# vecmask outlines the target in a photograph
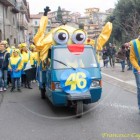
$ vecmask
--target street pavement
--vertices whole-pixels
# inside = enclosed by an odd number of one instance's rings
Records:
[[[115,63],[115,67],[111,67],[109,64],[107,68],[102,66],[104,65],[103,64],[101,60],[101,69],[103,77],[103,80],[107,80],[105,81],[115,85],[123,88],[124,89],[132,92],[135,93],[137,92],[136,85],[135,77],[132,70],[127,70],[127,65],[125,68],[125,72],[123,72],[121,71],[121,67],[120,63]]]
[[[61,107],[54,107],[47,99],[43,101],[40,97],[39,91],[36,83],[33,84],[33,89],[31,90],[23,88],[21,93],[16,92],[14,93],[10,93],[8,88],[7,92],[0,94],[0,140],[107,140],[111,139],[124,140],[136,140],[140,138],[140,115],[138,111],[137,104],[137,97],[136,93],[132,89],[137,88],[129,81],[134,80],[133,73],[129,71],[123,72],[125,73],[120,72],[119,65],[114,68],[102,68],[103,78],[103,90],[102,97],[100,101],[96,103],[84,106],[84,114],[82,118],[78,119],[74,116],[74,112],[72,109]],[[125,86],[128,86],[127,90]],[[109,74],[112,78],[108,76]],[[119,82],[122,80],[123,82]]]

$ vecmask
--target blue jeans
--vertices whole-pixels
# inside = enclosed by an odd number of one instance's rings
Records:
[[[123,60],[121,61],[122,71],[125,69],[125,60]]]
[[[0,68],[0,88],[3,88],[1,87],[7,88],[7,70],[1,70]]]
[[[140,108],[140,74],[136,73],[134,73],[135,75],[137,88],[137,94],[138,104],[139,110]]]
[[[128,70],[132,70],[132,65],[129,59],[128,64]]]

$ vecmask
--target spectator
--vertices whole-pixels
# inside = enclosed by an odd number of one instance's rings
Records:
[[[112,45],[110,42],[109,45],[108,52],[110,64],[111,68],[113,66],[114,68],[115,64],[115,56],[116,52],[115,45]]]
[[[108,53],[106,47],[104,47],[102,52],[103,56],[102,55],[104,66],[104,67],[108,67],[108,60],[109,62]]]
[[[123,73],[125,69],[125,66],[126,54],[125,46],[124,43],[118,53],[117,57],[118,57],[121,64],[122,70]]]
[[[127,70],[132,70],[132,65],[130,61],[130,57],[129,59],[130,55],[130,47],[129,43],[125,43],[126,49],[126,55],[128,68]]]
[[[6,44],[3,40],[0,44],[0,92],[8,90],[7,89],[7,76],[8,66],[10,54],[7,52],[6,48]]]

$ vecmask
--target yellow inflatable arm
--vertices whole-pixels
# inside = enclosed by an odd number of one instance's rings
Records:
[[[48,17],[46,16],[42,16],[40,23],[40,25],[37,33],[34,38],[34,41],[36,48],[37,51],[40,52],[40,59],[43,60],[47,57],[48,53],[48,49],[51,47],[52,43],[52,35],[50,31],[45,37],[45,33],[48,22]]]
[[[42,48],[44,44],[42,44],[42,40],[43,40],[46,28],[46,27],[48,23],[48,17],[46,16],[42,16],[41,19],[39,28],[37,33],[34,38],[34,42],[36,46],[37,51],[38,50],[42,50]]]
[[[111,22],[107,22],[103,28],[102,31],[97,40],[97,50],[100,50],[98,51],[102,50],[103,46],[108,40],[111,34],[112,30],[113,26],[112,28],[112,23]]]

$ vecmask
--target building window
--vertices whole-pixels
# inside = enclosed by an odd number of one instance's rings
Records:
[[[16,38],[14,38],[14,44],[16,44]]]

